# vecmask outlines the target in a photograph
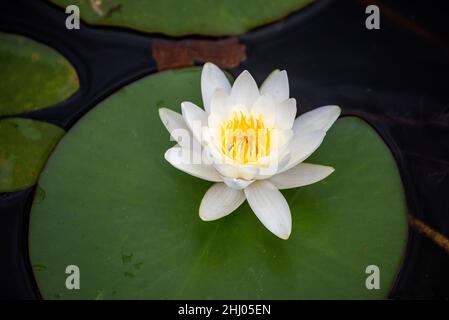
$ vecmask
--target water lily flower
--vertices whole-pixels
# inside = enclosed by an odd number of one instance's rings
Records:
[[[232,86],[223,72],[214,64],[206,63],[202,69],[201,80],[201,90],[204,109],[191,102],[181,102],[182,115],[166,108],[161,108],[159,112],[160,118],[172,137],[178,144],[165,152],[165,159],[175,167],[191,175],[214,183],[205,194],[199,208],[199,215],[203,221],[216,220],[232,213],[246,200],[255,214],[265,227],[281,239],[289,239],[292,227],[292,220],[289,205],[279,190],[300,187],[317,182],[325,178],[334,171],[332,167],[314,164],[303,163],[321,144],[328,130],[340,115],[341,109],[337,106],[324,106],[305,113],[295,119],[297,111],[296,100],[289,97],[289,85],[286,71],[274,70],[259,88],[248,71],[242,72],[236,79]]]

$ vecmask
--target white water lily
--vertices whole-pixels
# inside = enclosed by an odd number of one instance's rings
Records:
[[[246,200],[258,218],[267,229],[282,239],[289,239],[292,227],[292,221],[290,209],[286,200],[279,190],[300,187],[317,182],[325,178],[334,171],[332,167],[314,164],[303,163],[321,144],[327,131],[339,116],[341,111],[338,106],[324,106],[303,114],[295,119],[297,110],[295,98],[289,98],[289,86],[287,72],[276,70],[272,72],[259,89],[255,81],[248,71],[241,72],[232,86],[223,72],[214,64],[206,63],[203,68],[201,78],[201,87],[204,110],[189,101],[181,103],[182,115],[166,108],[160,108],[159,113],[162,121],[172,136],[179,143],[165,152],[165,159],[178,169],[201,179],[215,182],[205,194],[200,205],[199,212],[201,219],[208,221],[219,219],[233,212]],[[182,159],[181,153],[189,155]]]

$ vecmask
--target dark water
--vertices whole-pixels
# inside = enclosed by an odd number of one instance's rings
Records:
[[[337,104],[342,107],[344,115],[356,115],[368,121],[382,136],[396,158],[405,187],[409,213],[447,237],[449,231],[449,9],[440,3],[400,1],[379,2],[381,17],[381,30],[369,30],[365,29],[365,7],[372,2],[348,1],[323,1],[278,23],[255,30],[238,38],[246,45],[248,59],[231,71],[235,75],[245,69],[249,69],[259,83],[275,68],[283,68],[289,71],[291,95],[298,98],[300,113],[322,105]],[[109,28],[92,28],[82,25],[80,30],[72,31],[63,28],[66,16],[63,11],[47,3],[35,1],[9,1],[2,4],[0,15],[0,30],[20,33],[52,46],[65,55],[77,69],[82,87],[72,98],[58,105],[43,110],[27,113],[22,116],[50,122],[68,129],[88,110],[123,85],[156,71],[151,55],[151,42],[157,37],[147,37],[139,33]],[[0,297],[30,299],[40,298],[28,261],[28,219],[34,188],[0,196],[0,257]],[[389,295],[393,298],[449,298],[449,253],[411,228],[406,256],[396,284]]]

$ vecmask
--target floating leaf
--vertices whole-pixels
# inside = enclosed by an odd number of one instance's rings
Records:
[[[64,130],[51,124],[46,123],[33,120],[16,118],[8,118],[0,120],[0,192],[10,192],[26,188],[32,186],[36,181],[51,151],[64,133]]]
[[[175,169],[164,160],[163,154],[172,143],[158,116],[158,107],[168,106],[179,111],[180,101],[189,100],[200,104],[200,69],[194,68],[153,75],[129,85],[111,96],[90,112],[65,136],[49,160],[39,182],[47,197],[33,203],[30,228],[31,263],[47,265],[47,270],[35,274],[42,297],[51,299],[58,295],[65,299],[94,299],[100,290],[104,299],[128,298],[147,299],[271,298],[284,299],[366,298],[371,299],[386,297],[399,270],[406,240],[407,226],[403,189],[394,159],[378,134],[359,118],[341,118],[330,130],[324,143],[309,161],[335,167],[336,171],[324,181],[302,188],[283,191],[292,211],[293,229],[289,241],[281,240],[265,229],[246,203],[230,215],[218,221],[204,222],[198,216],[199,203],[210,183],[194,178]],[[78,264],[81,276],[81,290],[65,290],[65,267],[70,264]],[[370,265],[378,265],[381,273],[379,290],[366,290],[366,267]]]
[[[47,107],[63,101],[69,97],[79,89],[79,83],[77,73],[68,61],[60,54],[54,50],[44,45],[22,36],[4,33],[0,33],[0,115],[16,114]]]
[[[117,0],[100,0],[98,1],[86,1],[78,3],[82,19],[90,24],[126,27],[149,33],[161,33],[173,36],[181,36],[191,34],[212,35],[216,36],[241,34],[254,28],[283,18],[289,14],[302,8],[311,3],[314,0],[279,0],[275,1],[269,0],[196,0],[190,1],[168,0],[129,0],[125,1]],[[63,7],[73,4],[72,0],[51,0],[55,3]]]

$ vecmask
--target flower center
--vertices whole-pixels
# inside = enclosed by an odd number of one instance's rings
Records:
[[[261,158],[270,154],[270,147],[271,129],[265,127],[261,113],[256,119],[253,115],[247,116],[240,112],[241,113],[234,112],[232,119],[223,121],[221,125],[221,149],[223,153],[230,158],[241,164],[246,164],[250,162],[254,162]]]

